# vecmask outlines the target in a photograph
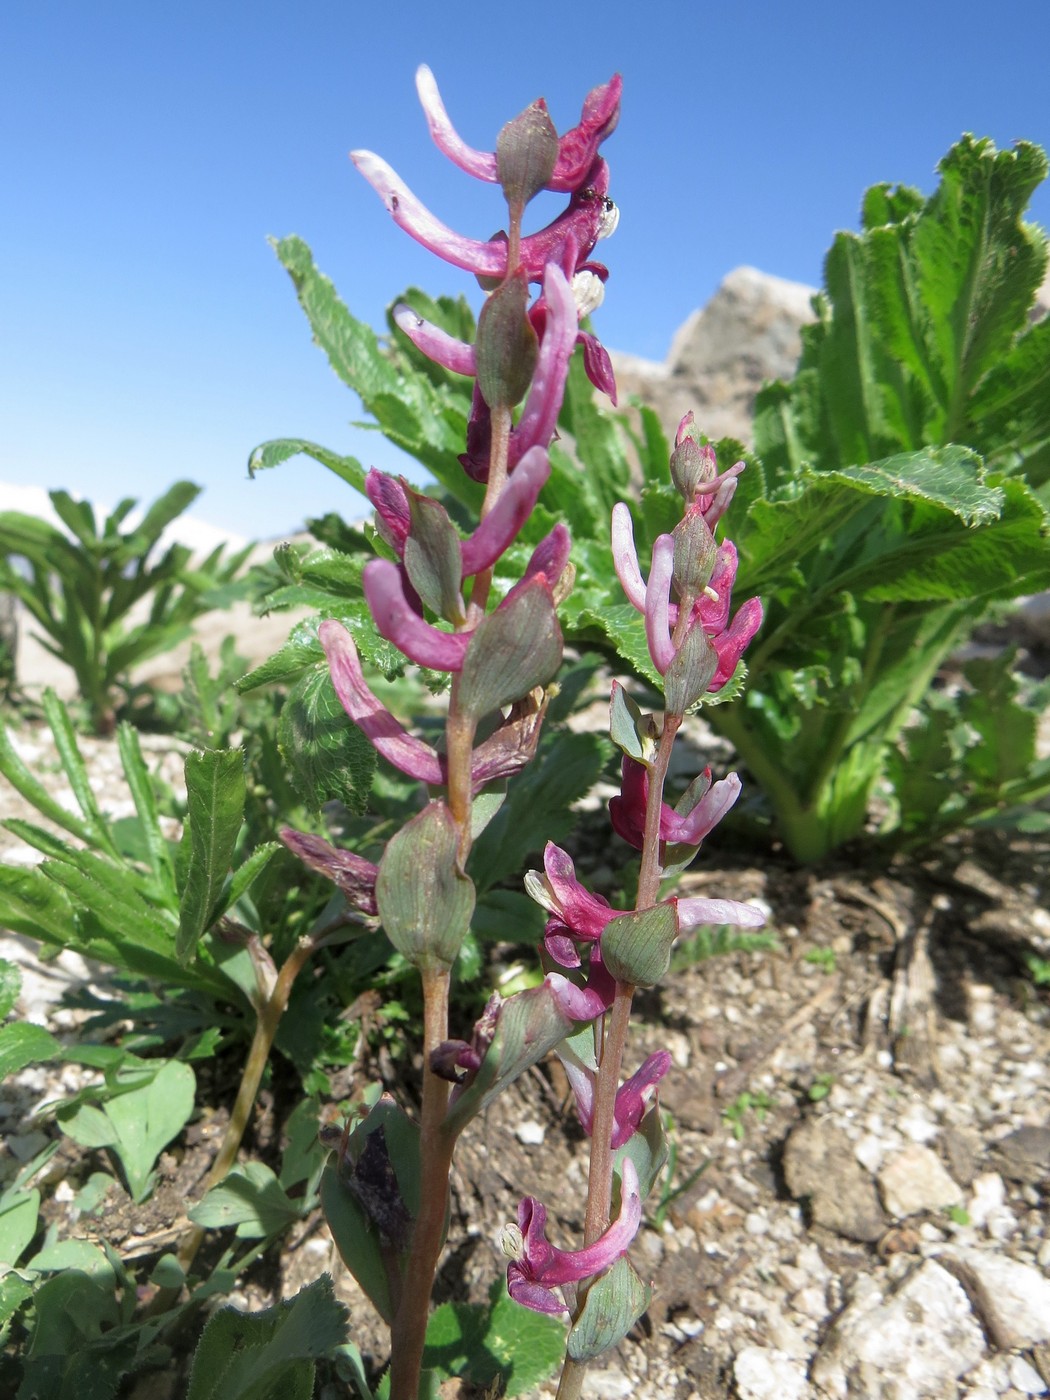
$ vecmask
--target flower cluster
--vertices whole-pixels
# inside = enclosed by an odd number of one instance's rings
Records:
[[[543,982],[507,999],[492,996],[469,1041],[447,1039],[448,980],[475,910],[467,861],[478,815],[472,801],[487,785],[515,774],[534,757],[563,643],[555,608],[571,579],[569,531],[557,523],[533,549],[524,570],[494,607],[489,600],[495,571],[533,514],[551,472],[549,454],[576,345],[591,383],[616,401],[609,355],[583,321],[601,301],[608,272],[592,253],[618,222],[601,145],[619,120],[619,76],[588,93],[578,125],[558,137],[541,99],[502,129],[494,153],[470,148],[453,128],[429,69],[422,67],[416,83],[433,142],[461,171],[503,188],[508,229],[485,241],[455,233],[423,206],[386,162],[367,150],[351,153],[355,165],[381,197],[396,224],[444,260],[473,274],[488,292],[473,345],[457,339],[401,304],[394,323],[416,348],[446,370],[474,378],[462,469],[486,488],[480,522],[465,538],[439,500],[374,469],[365,484],[387,555],[365,565],[361,585],[376,630],[411,663],[452,676],[445,745],[435,748],[407,730],[368,686],[351,629],[329,618],[318,629],[336,695],[349,717],[386,761],[431,790],[431,801],[391,837],[377,865],[314,836],[286,830],[281,838],[307,865],[330,876],[359,917],[379,920],[394,947],[421,972],[428,1053],[419,1136],[419,1213],[411,1220],[385,1137],[417,1130],[388,1103],[343,1142],[347,1181],[398,1259],[383,1255],[357,1277],[386,1279],[394,1331],[393,1394],[415,1395],[426,1327],[427,1296],[444,1238],[448,1167],[456,1135],[500,1090],[553,1049],[561,1058],[593,1156],[585,1247],[567,1252],[548,1243],[544,1205],[526,1196],[505,1236],[510,1295],[538,1312],[573,1312],[574,1329],[607,1280],[577,1288],[624,1257],[640,1225],[643,1187],[629,1149],[620,1153],[620,1211],[611,1224],[612,1153],[660,1124],[651,1108],[672,1056],[658,1050],[621,1084],[621,1056],[634,986],[653,984],[666,971],[675,939],[702,925],[759,926],[761,911],[728,899],[659,897],[661,875],[683,867],[740,795],[735,773],[714,782],[706,769],[672,805],[662,799],[670,745],[687,709],[728,682],[762,619],[761,602],[751,599],[730,616],[737,550],[714,533],[733,496],[743,463],[721,472],[687,416],[680,425],[669,468],[685,506],[678,526],[654,541],[648,580],[641,578],[630,507],[618,504],[611,523],[614,566],[630,601],[644,617],[649,651],[667,702],[662,729],[614,683],[610,730],[623,752],[621,790],[609,806],[612,828],[643,856],[637,909],[619,912],[580,882],[568,852],[548,842],[541,871],[528,872],[525,889],[546,911]],[[522,211],[543,188],[567,196],[566,208],[543,229],[523,233]],[[374,1180],[398,1197],[398,1213],[379,1218],[369,1201]],[[615,1056],[601,1030],[621,1017]],[[354,1250],[373,1240],[367,1228],[354,1236]],[[630,1262],[611,1271],[622,1282]]]
[[[648,583],[642,580],[634,538],[631,511],[624,502],[613,509],[612,542],[614,566],[628,600],[644,616],[649,653],[656,669],[675,690],[667,700],[683,702],[673,708],[684,710],[705,692],[718,692],[733,675],[745,649],[761,625],[763,611],[760,599],[749,599],[730,622],[731,594],[738,566],[737,552],[731,540],[717,545],[712,531],[734,495],[742,461],[719,476],[712,448],[697,441],[691,412],[680,422],[671,467],[673,481],[687,503],[683,518],[672,533],[660,535],[653,544]],[[688,677],[673,674],[676,660],[689,658]]]
[[[587,95],[579,125],[559,138],[554,135],[542,98],[518,120],[531,134],[544,130],[549,140],[550,171],[538,187],[570,195],[567,209],[546,227],[521,239],[515,268],[507,266],[511,242],[503,231],[487,241],[472,240],[448,228],[423,206],[386,162],[368,150],[352,152],[353,162],[383,200],[397,224],[437,256],[476,275],[484,284],[513,275],[541,286],[541,292],[528,309],[528,322],[539,343],[539,358],[521,418],[511,434],[508,468],[512,472],[532,446],[548,444],[554,431],[572,347],[580,342],[586,371],[593,384],[616,401],[615,381],[609,356],[597,338],[577,323],[602,301],[608,269],[590,258],[596,243],[614,231],[619,215],[609,195],[609,169],[597,149],[618,123],[622,81],[618,75]],[[444,108],[432,72],[424,65],[417,74],[417,88],[434,142],[459,168],[478,179],[502,183],[513,212],[514,196],[505,167],[510,163],[503,150],[482,153],[468,146],[456,132]],[[458,341],[402,304],[394,311],[396,324],[421,351],[449,370],[474,377],[478,371],[476,346]],[[460,459],[469,476],[482,482],[488,479],[491,445],[490,407],[477,383],[467,430],[467,449]]]

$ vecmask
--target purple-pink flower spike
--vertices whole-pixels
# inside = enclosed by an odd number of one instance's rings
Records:
[[[508,1266],[508,1291],[513,1299],[537,1311],[556,1314],[569,1310],[552,1289],[584,1280],[608,1268],[627,1252],[641,1224],[641,1198],[637,1171],[632,1160],[625,1156],[622,1168],[622,1201],[619,1217],[594,1244],[574,1251],[562,1251],[546,1240],[546,1208],[533,1197],[525,1197],[518,1207],[518,1229],[520,1244],[515,1240],[517,1256]]]

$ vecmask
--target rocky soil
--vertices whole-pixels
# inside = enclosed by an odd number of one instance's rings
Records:
[[[1050,1002],[1025,971],[1025,954],[1050,955],[1050,916],[1044,908],[1050,865],[1046,844],[969,839],[950,844],[934,858],[867,871],[855,864],[803,871],[774,852],[760,862],[722,841],[688,882],[695,888],[766,903],[781,951],[682,964],[663,988],[640,997],[632,1059],[666,1045],[676,1061],[661,1098],[672,1119],[678,1162],[663,1205],[655,1194],[633,1258],[654,1284],[651,1308],[631,1335],[588,1382],[590,1395],[755,1400],[856,1397],[990,1400],[1048,1393],[1050,1378],[1050,1254],[1046,1210],[1050,1165]],[[549,1204],[552,1236],[566,1246],[579,1239],[587,1155],[557,1062],[542,1065],[501,1100],[464,1142],[455,1173],[450,1253],[439,1282],[442,1297],[481,1299],[501,1265],[495,1237],[526,1191]],[[142,1264],[171,1244],[212,1152],[217,1124],[203,1120],[166,1160],[163,1186],[142,1209],[112,1192],[102,1227],[125,1256]],[[336,1273],[361,1348],[380,1362],[383,1330],[333,1254],[323,1222],[315,1216],[288,1239],[278,1264],[248,1277],[235,1301],[254,1308],[293,1292],[326,1268]],[[0,1089],[0,1168],[7,1176],[56,1130],[33,1114],[43,1100],[74,1088],[68,1071],[29,1070]],[[43,967],[20,939],[0,944],[26,971],[22,1013],[63,1033],[72,1025],[59,1000],[64,987],[106,976],[68,956]],[[101,1163],[68,1143],[50,1177],[51,1214],[64,1234],[84,1235],[99,1229],[70,1209],[75,1186]],[[118,815],[130,806],[112,743],[83,741],[102,807]],[[583,813],[576,844],[595,881],[612,876],[594,819]],[[416,1082],[381,1056],[358,1067],[352,1093],[376,1075],[411,1102]],[[24,727],[16,740],[38,774],[57,772],[46,731]],[[182,757],[170,741],[152,739],[150,752],[176,782]],[[24,815],[16,793],[0,792],[0,816]],[[28,858],[4,835],[3,860]]]

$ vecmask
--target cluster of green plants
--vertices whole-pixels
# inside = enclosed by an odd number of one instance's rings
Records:
[[[69,533],[12,512],[0,517],[0,586],[17,594],[53,652],[74,669],[88,726],[114,735],[135,815],[113,820],[99,807],[77,737],[78,714],[49,693],[42,708],[76,811],[61,805],[19,753],[13,723],[0,725],[0,773],[37,815],[3,825],[43,859],[0,866],[0,927],[35,940],[46,956],[71,949],[109,968],[111,999],[78,993],[87,1018],[69,1041],[14,1017],[18,969],[0,965],[0,1078],[35,1064],[77,1064],[94,1073],[90,1086],[47,1109],[47,1120],[100,1164],[78,1187],[76,1206],[100,1239],[64,1239],[42,1209],[42,1189],[59,1137],[3,1184],[0,1203],[0,1385],[19,1397],[116,1397],[126,1377],[168,1365],[189,1328],[200,1333],[191,1400],[310,1395],[319,1361],[369,1400],[375,1390],[326,1278],[254,1318],[207,1306],[321,1201],[326,1153],[316,1139],[334,1073],[354,1058],[360,1032],[342,1014],[362,993],[381,988],[388,1028],[420,1017],[410,970],[373,917],[360,914],[280,843],[284,826],[325,836],[372,860],[417,804],[416,785],[386,772],[335,696],[317,629],[323,619],[343,623],[392,709],[423,735],[435,732],[431,703],[448,678],[414,669],[378,634],[361,590],[364,561],[392,550],[370,527],[348,527],[336,512],[310,524],[318,544],[280,546],[270,567],[243,579],[243,555],[194,563],[179,545],[153,559],[160,534],[197,493],[180,482],[128,530],[129,500],[98,526],[93,508],[56,491],[51,501]],[[1046,264],[1046,241],[1022,216],[1047,160],[1029,144],[1007,153],[967,138],[946,156],[935,195],[881,186],[866,195],[861,232],[837,236],[796,377],[759,396],[754,451],[722,441],[719,462],[747,461],[734,506],[740,595],[762,594],[768,612],[745,678],[726,686],[706,712],[763,790],[744,816],[809,861],[859,837],[892,849],[977,822],[1038,825],[1050,764],[1035,757],[1036,722],[1047,691],[1015,673],[1016,657],[967,661],[944,686],[945,664],[981,619],[1016,597],[1050,586],[1050,320],[1030,327],[1027,315]],[[506,965],[541,936],[544,918],[520,888],[527,857],[573,830],[574,806],[619,759],[610,741],[566,724],[610,663],[658,691],[643,621],[618,590],[607,529],[613,504],[628,500],[641,553],[675,522],[665,432],[645,405],[618,412],[598,405],[578,355],[570,368],[549,480],[528,523],[497,566],[496,590],[519,576],[534,546],[562,521],[573,534],[577,586],[558,614],[573,653],[559,677],[536,760],[510,787],[470,851],[477,908],[455,962],[454,996],[464,1025],[477,1015],[479,971],[496,949]],[[433,495],[463,529],[477,516],[484,492],[459,465],[471,404],[469,382],[423,356],[390,318],[386,339],[353,317],[295,238],[276,244],[319,344],[385,435],[433,474]],[[103,1237],[106,1202],[118,1182],[138,1204],[158,1188],[160,1158],[209,1100],[199,1080],[221,1062],[235,1083],[226,1131],[182,1235],[139,1270]],[[511,1303],[501,1282],[484,1305],[443,1304],[427,1330],[428,1386],[460,1373],[522,1393],[551,1372],[564,1349],[564,1328]],[[195,650],[179,700],[158,713],[130,680],[133,666],[184,637],[200,612],[251,591],[265,609],[314,608],[275,655],[246,674],[228,643],[217,675]],[[184,795],[175,795],[148,762],[132,722],[159,716],[187,743]],[[303,439],[278,439],[252,453],[253,472],[306,452],[362,492],[363,465]],[[261,1086],[290,1082],[280,1148],[253,1156],[250,1121]],[[764,935],[700,929],[677,953],[679,967],[719,953],[766,946]],[[466,342],[476,333],[466,301],[406,294],[417,313]],[[771,1106],[761,1094],[739,1096],[724,1117],[737,1138]],[[673,1188],[674,1147],[656,1219],[702,1170]],[[634,861],[610,897],[628,908],[638,876]],[[378,1107],[372,1090],[346,1111],[363,1119]]]
[[[44,647],[74,672],[79,696],[95,733],[110,734],[120,718],[151,697],[129,680],[133,669],[148,658],[165,653],[189,636],[192,624],[202,613],[227,605],[244,590],[235,584],[251,546],[229,555],[222,544],[197,561],[188,546],[175,542],[160,550],[162,533],[197,499],[202,487],[180,480],[152,504],[133,525],[137,501],[127,497],[100,521],[94,506],[59,489],[48,494],[64,530],[41,518],[16,511],[0,512],[0,590],[15,596],[28,614]]]
[[[1030,325],[1029,314],[1047,265],[1047,236],[1022,218],[1033,189],[1047,176],[1047,156],[1029,142],[998,152],[990,141],[966,137],[940,162],[941,183],[929,199],[909,187],[876,186],[864,196],[861,232],[837,234],[795,377],[762,389],[756,407],[754,451],[728,440],[715,443],[719,462],[746,461],[734,503],[741,596],[762,595],[767,617],[751,654],[742,704],[706,706],[707,718],[733,745],[762,794],[748,809],[801,860],[813,860],[862,835],[889,847],[932,841],[963,825],[1025,821],[1050,789],[1050,762],[1036,758],[1036,727],[1048,690],[1016,672],[1013,653],[965,665],[949,688],[942,684],[946,664],[980,622],[1008,602],[1050,587],[1047,508],[1050,503],[1050,319]],[[641,618],[618,591],[607,532],[614,501],[629,500],[641,557],[673,522],[673,492],[666,482],[667,440],[651,409],[616,412],[597,402],[579,359],[570,372],[548,484],[518,547],[523,554],[559,519],[573,532],[578,581],[562,615],[567,634],[656,685]],[[469,382],[424,358],[390,317],[385,341],[350,314],[298,237],[274,245],[335,373],[359,394],[380,431],[435,476],[439,497],[453,514],[476,511],[481,492],[457,461],[470,406]],[[360,491],[366,474],[358,461],[300,439],[280,439],[255,450],[253,472],[306,452]],[[456,337],[471,339],[473,319],[466,303],[410,290],[402,300]]]

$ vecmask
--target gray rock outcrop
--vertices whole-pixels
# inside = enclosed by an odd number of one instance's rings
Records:
[[[611,351],[621,400],[634,393],[655,409],[666,432],[672,435],[683,415],[692,409],[699,427],[713,439],[728,435],[749,443],[755,396],[765,380],[792,376],[801,350],[800,327],[814,319],[810,303],[813,288],[763,273],[745,265],[729,273],[706,306],[692,313],[675,335],[666,360],[662,363]]]

